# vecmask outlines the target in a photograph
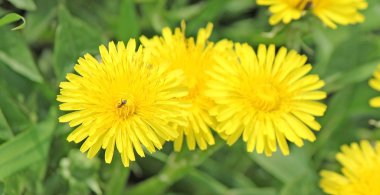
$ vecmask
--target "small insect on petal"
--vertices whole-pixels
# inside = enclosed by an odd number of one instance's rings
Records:
[[[120,105],[119,103],[118,108],[120,108],[124,106],[126,103],[127,105],[127,100],[123,99],[122,98]]]

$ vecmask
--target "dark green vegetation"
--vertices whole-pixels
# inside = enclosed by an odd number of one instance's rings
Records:
[[[380,120],[380,110],[369,107],[368,100],[380,93],[371,89],[367,83],[380,59],[380,0],[369,0],[369,8],[365,10],[366,20],[363,24],[346,27],[339,26],[337,31],[328,29],[313,17],[307,17],[288,26],[272,27],[268,24],[267,7],[257,7],[254,0],[210,0],[206,1],[182,0],[117,0],[113,1],[87,0],[0,0],[0,17],[10,13],[17,13],[25,18],[26,24],[22,30],[12,30],[19,22],[0,27],[0,194],[123,194],[127,192],[138,194],[225,194],[275,195],[321,194],[318,184],[319,178],[318,172],[324,168],[339,170],[334,157],[340,146],[361,139],[380,140],[380,130],[368,120]],[[323,128],[317,135],[316,143],[308,143],[302,148],[292,147],[290,156],[284,157],[279,153],[270,158],[245,151],[245,145],[240,142],[229,148],[220,139],[212,149],[204,151],[173,153],[171,144],[167,144],[163,150],[145,158],[140,158],[129,168],[124,168],[116,155],[111,165],[104,164],[103,151],[91,161],[79,152],[79,145],[66,142],[66,138],[71,129],[66,125],[58,124],[58,104],[55,100],[59,82],[63,80],[66,73],[71,71],[77,59],[87,53],[97,54],[98,46],[112,40],[127,40],[132,37],[137,38],[143,33],[149,37],[159,33],[164,26],[177,27],[182,19],[187,20],[187,35],[195,35],[196,31],[210,22],[214,23],[213,41],[226,38],[241,42],[247,42],[255,46],[261,43],[274,43],[278,46],[286,46],[297,50],[309,56],[309,62],[315,66],[313,72],[319,74],[327,83],[325,89],[329,94],[327,114],[320,121]],[[19,16],[13,15],[8,22],[17,21]]]

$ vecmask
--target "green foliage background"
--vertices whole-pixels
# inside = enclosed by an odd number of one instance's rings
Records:
[[[15,24],[0,27],[0,194],[179,194],[289,195],[322,194],[318,186],[319,171],[323,169],[340,170],[334,158],[341,145],[362,139],[380,140],[380,131],[371,119],[380,119],[380,110],[368,107],[368,99],[380,94],[371,89],[367,83],[380,59],[380,0],[368,0],[369,8],[365,10],[366,20],[363,24],[346,27],[339,26],[338,31],[325,28],[316,18],[310,16],[286,26],[272,27],[267,23],[269,15],[266,7],[257,7],[254,0],[175,0],[116,0],[112,1],[86,0],[0,0],[0,17],[10,13],[17,13],[26,19],[25,29],[11,31]],[[278,153],[270,158],[245,151],[245,145],[240,142],[231,147],[227,146],[220,140],[211,149],[204,151],[173,153],[171,144],[167,144],[163,150],[145,158],[140,158],[129,168],[124,168],[118,158],[114,159],[111,165],[104,164],[102,151],[96,158],[89,160],[78,151],[79,145],[66,142],[66,137],[71,130],[67,125],[59,124],[57,118],[61,113],[55,100],[59,82],[64,80],[65,74],[71,71],[78,58],[88,52],[96,55],[98,46],[112,40],[127,40],[132,37],[138,38],[142,33],[150,37],[159,33],[164,26],[177,27],[182,19],[187,20],[187,35],[195,35],[198,28],[203,27],[209,22],[214,22],[213,40],[226,38],[256,46],[260,43],[274,43],[278,46],[286,46],[297,50],[309,56],[309,60],[314,66],[314,73],[318,73],[327,83],[325,90],[329,93],[327,114],[319,120],[323,126],[315,143],[308,143],[302,148],[292,147],[290,156],[284,157]],[[12,16],[11,21],[19,20],[19,16]]]

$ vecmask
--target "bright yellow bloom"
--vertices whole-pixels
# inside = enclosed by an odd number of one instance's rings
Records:
[[[342,25],[346,25],[359,23],[363,22],[365,18],[362,14],[357,11],[362,10],[367,8],[368,4],[365,0],[313,0],[312,7],[313,13],[322,20],[322,22],[331,28],[335,29],[337,28],[336,23]]]
[[[271,25],[275,25],[282,21],[283,23],[287,24],[291,22],[292,20],[296,20],[300,19],[303,14],[305,9],[309,2],[309,0],[257,0],[257,4],[260,5],[270,6],[269,11],[273,14],[270,18],[269,22]]]
[[[105,149],[105,162],[110,163],[113,157],[115,144],[121,156],[124,166],[129,166],[129,161],[135,161],[134,149],[142,157],[144,157],[143,146],[151,153],[157,149],[161,149],[163,140],[172,140],[178,137],[178,133],[170,127],[168,123],[186,124],[185,120],[178,117],[182,115],[187,106],[177,99],[188,95],[187,87],[182,86],[183,72],[179,70],[169,72],[166,66],[156,67],[144,62],[143,52],[140,47],[136,53],[136,42],[132,38],[126,46],[121,42],[116,45],[111,41],[107,49],[104,45],[100,46],[101,62],[88,54],[78,60],[78,64],[73,67],[78,74],[69,73],[66,77],[68,81],[60,83],[60,94],[56,99],[61,102],[59,109],[72,112],[59,118],[59,122],[68,122],[70,126],[77,128],[67,137],[68,141],[80,142],[85,140],[80,150],[84,152],[88,151],[88,157],[92,158],[101,148]]]
[[[146,52],[151,54],[150,61],[153,65],[158,65],[167,64],[173,70],[183,70],[185,74],[184,84],[189,88],[189,95],[181,100],[191,104],[191,108],[188,110],[187,119],[189,123],[185,126],[179,126],[178,129],[180,136],[174,141],[174,149],[177,151],[181,150],[184,137],[186,137],[187,146],[190,150],[194,150],[196,146],[203,150],[209,145],[213,145],[215,141],[210,128],[215,126],[215,119],[209,115],[208,111],[213,105],[212,101],[204,95],[205,83],[209,78],[205,73],[215,62],[214,57],[224,55],[225,50],[228,48],[232,49],[232,43],[222,40],[215,44],[208,41],[212,31],[212,24],[208,24],[206,28],[201,28],[198,33],[196,40],[192,37],[187,38],[185,34],[185,24],[183,21],[182,28],[176,28],[173,33],[169,27],[163,28],[162,37],[156,36],[150,39],[141,36],[141,41]]]
[[[359,143],[361,144],[353,143],[350,145],[352,146],[344,145],[340,148],[342,152],[337,154],[336,158],[343,167],[341,170],[343,174],[325,170],[321,171],[321,177],[320,185],[325,193],[335,195],[380,195],[380,187],[379,183],[380,179],[380,142],[376,142],[376,146],[373,148],[369,142],[364,140]]]
[[[205,93],[218,104],[210,111],[220,123],[215,129],[224,137],[229,145],[233,144],[242,135],[243,139],[247,144],[247,150],[252,153],[255,149],[259,153],[265,152],[268,156],[277,150],[277,143],[284,155],[289,154],[287,139],[300,147],[303,145],[303,139],[313,141],[317,138],[310,129],[318,131],[321,127],[314,116],[322,116],[327,108],[325,104],[315,101],[325,99],[327,93],[317,90],[324,86],[324,82],[316,75],[307,75],[312,68],[310,64],[305,64],[307,57],[294,51],[288,52],[286,48],[281,48],[276,55],[274,44],[267,47],[263,45],[259,46],[257,55],[248,44],[235,44],[236,57],[226,58],[222,56],[217,58],[218,65],[208,73],[213,79],[207,85],[208,89]]]
[[[286,24],[290,23],[292,20],[296,20],[300,19],[303,14],[310,8],[312,10],[313,14],[320,18],[323,23],[329,27],[334,29],[337,27],[336,24],[346,25],[359,23],[364,21],[364,16],[357,10],[362,10],[367,8],[368,4],[365,0],[257,0],[257,4],[260,5],[270,6],[269,11],[273,14],[270,18],[270,24],[273,25],[277,24],[281,21]]]
[[[379,64],[375,72],[374,73],[374,78],[373,78],[369,81],[369,85],[373,88],[378,91],[380,91],[380,64]],[[373,98],[370,100],[370,106],[375,107],[380,107],[380,96]]]

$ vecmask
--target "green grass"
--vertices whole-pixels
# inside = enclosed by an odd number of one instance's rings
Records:
[[[380,94],[368,86],[368,81],[380,59],[380,0],[369,0],[369,8],[363,12],[366,16],[365,23],[345,27],[339,26],[337,30],[328,29],[311,16],[287,26],[273,27],[268,24],[269,15],[266,7],[257,7],[254,0],[211,0],[205,1],[175,0],[119,0],[111,1],[89,0],[0,0],[0,17],[13,13],[0,23],[7,24],[0,27],[0,194],[165,194],[179,194],[290,195],[323,194],[318,185],[320,169],[340,170],[334,158],[341,145],[364,139],[380,140],[380,129],[369,124],[370,119],[380,120],[380,110],[369,107],[368,99]],[[143,34],[150,37],[159,33],[164,26],[177,27],[182,19],[187,21],[187,35],[195,35],[198,29],[210,22],[214,22],[212,41],[226,38],[239,42],[246,42],[256,47],[260,43],[273,43],[295,49],[308,56],[314,72],[327,82],[324,89],[330,94],[326,101],[328,108],[326,115],[319,119],[323,129],[317,133],[317,141],[300,148],[292,146],[290,156],[286,157],[277,152],[272,158],[246,152],[244,143],[239,142],[231,147],[224,144],[221,139],[217,139],[217,144],[206,151],[189,152],[185,150],[179,153],[172,152],[172,144],[166,144],[163,150],[143,158],[139,158],[128,168],[123,167],[117,156],[110,165],[104,163],[102,151],[96,158],[89,160],[79,152],[79,145],[66,142],[66,137],[71,130],[67,125],[59,124],[57,117],[62,114],[55,99],[58,92],[58,84],[73,67],[79,57],[87,53],[96,54],[100,45],[112,40],[126,40],[138,37]],[[13,28],[23,24],[25,20],[25,26],[18,30]]]

